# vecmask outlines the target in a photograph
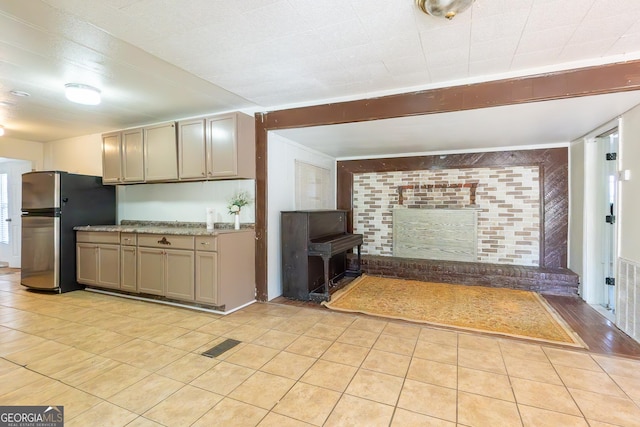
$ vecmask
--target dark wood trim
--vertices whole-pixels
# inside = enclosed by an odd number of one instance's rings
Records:
[[[594,95],[639,90],[640,86],[640,60],[632,61],[523,77],[421,91],[368,99],[357,100],[267,112],[265,127],[271,130],[366,121],[381,119],[467,110]]]
[[[428,90],[368,99],[273,111],[256,115],[256,239],[256,282],[258,300],[265,300],[267,295],[267,155],[268,131],[272,130],[354,122],[483,108],[629,91],[640,90],[640,60],[631,61],[510,79]],[[345,198],[351,199],[351,194],[339,189],[338,200],[339,206],[345,204]],[[545,205],[545,216],[562,208],[562,204]],[[545,259],[563,257],[560,253],[545,253]],[[557,230],[546,229],[547,238]],[[348,183],[344,176],[342,182],[350,189]]]
[[[256,283],[256,299],[259,301],[266,301],[268,296],[267,287],[267,247],[268,243],[267,232],[267,218],[268,214],[267,207],[268,194],[267,187],[267,178],[268,160],[267,155],[268,129],[264,125],[264,117],[263,113],[256,113],[256,195],[255,199],[256,207],[255,229],[256,247],[256,259],[255,263]]]

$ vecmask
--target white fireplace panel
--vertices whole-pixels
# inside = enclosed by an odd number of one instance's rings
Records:
[[[477,211],[470,209],[393,209],[393,255],[397,257],[475,262],[478,260],[477,255],[478,239],[477,234]]]

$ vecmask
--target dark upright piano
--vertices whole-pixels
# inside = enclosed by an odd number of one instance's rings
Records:
[[[329,285],[346,274],[356,276],[360,275],[361,247],[363,240],[362,234],[352,234],[347,232],[347,211],[339,210],[308,210],[304,211],[286,211],[281,213],[282,276],[283,280],[283,293],[285,297],[302,300],[330,300]],[[357,246],[358,260],[356,270],[347,270],[346,252]]]

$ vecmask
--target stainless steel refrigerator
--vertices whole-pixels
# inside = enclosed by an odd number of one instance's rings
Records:
[[[22,177],[22,201],[21,284],[30,288],[63,292],[71,291],[84,288],[76,280],[76,259],[75,234],[73,227],[81,225],[100,225],[115,224],[116,218],[115,186],[103,186],[101,177],[75,174],[59,171],[26,172]]]

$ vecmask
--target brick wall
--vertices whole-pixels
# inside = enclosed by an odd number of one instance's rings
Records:
[[[364,234],[362,254],[392,256],[392,208],[457,208],[472,207],[478,209],[478,262],[537,266],[539,262],[540,232],[540,211],[539,166],[518,166],[391,172],[353,173],[353,206],[354,232]]]

